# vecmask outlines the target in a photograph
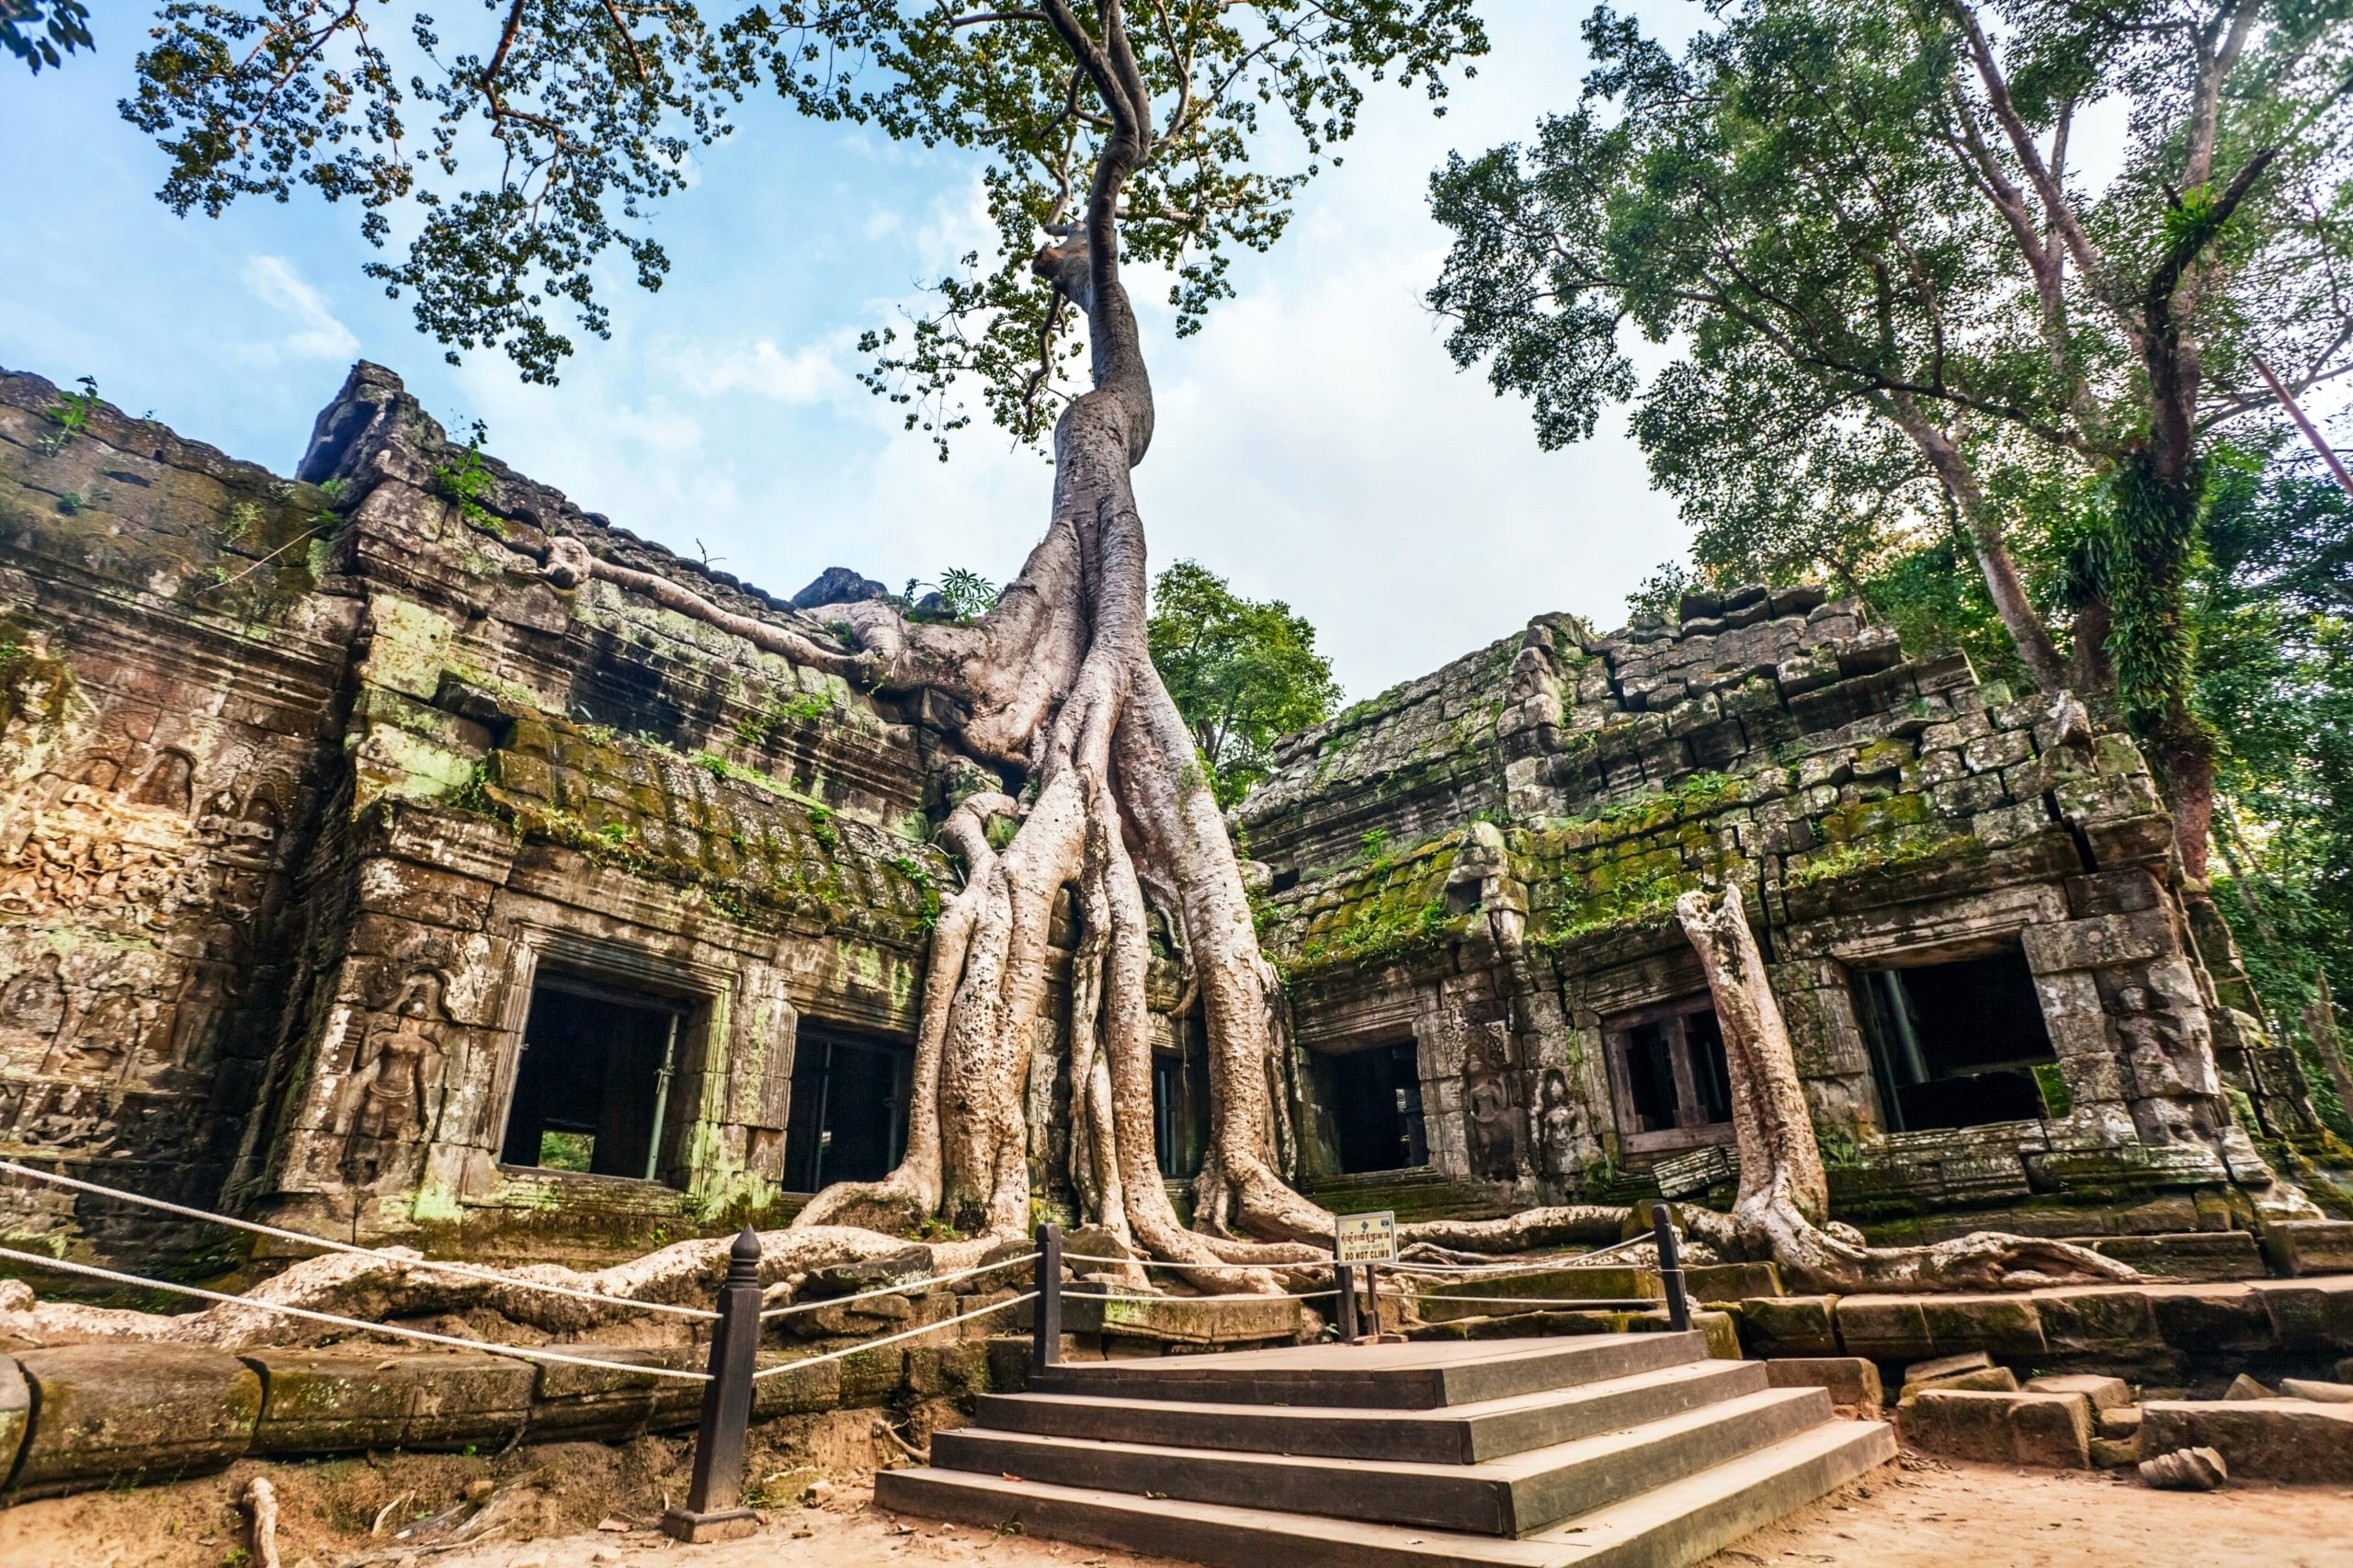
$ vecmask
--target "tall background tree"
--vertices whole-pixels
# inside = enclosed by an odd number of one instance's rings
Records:
[[[1314,650],[1315,628],[1281,600],[1255,601],[1233,593],[1227,581],[1194,562],[1181,561],[1162,572],[1154,582],[1147,635],[1153,659],[1179,710],[1192,726],[1196,745],[1221,804],[1233,805],[1269,769],[1275,739],[1323,722],[1336,709],[1341,695],[1327,659]]]
[[[737,623],[756,642],[875,690],[946,696],[968,764],[942,834],[968,873],[938,916],[925,984],[905,1162],[883,1181],[822,1192],[795,1222],[905,1230],[936,1218],[967,1235],[1023,1233],[1032,1218],[1023,1089],[1047,985],[1048,935],[1058,896],[1070,888],[1082,931],[1071,976],[1072,1182],[1088,1213],[1165,1259],[1204,1265],[1293,1257],[1330,1220],[1280,1180],[1270,1105],[1270,984],[1212,781],[1148,653],[1146,550],[1129,473],[1149,450],[1155,409],[1127,278],[1139,266],[1165,275],[1180,336],[1224,293],[1231,253],[1272,244],[1302,186],[1354,129],[1369,82],[1385,79],[1442,97],[1441,70],[1485,47],[1468,0],[1047,0],[1007,9],[904,0],[781,0],[707,17],[688,0],[651,6],[600,0],[494,0],[460,40],[375,0],[164,5],[123,110],[172,160],[161,197],[182,213],[308,189],[356,208],[372,244],[411,233],[404,254],[369,267],[452,353],[496,347],[528,380],[552,380],[574,347],[564,324],[603,336],[600,265],[623,257],[648,289],[668,271],[651,216],[726,133],[742,96],[765,85],[805,115],[871,125],[898,140],[969,154],[981,174],[996,243],[938,285],[935,308],[870,335],[870,386],[942,445],[965,422],[968,392],[1019,437],[1051,437],[1052,494],[1047,530],[1016,578],[978,616],[917,619],[893,600],[868,599],[790,624]],[[1176,936],[1209,1035],[1213,1123],[1191,1231],[1180,1224],[1154,1164],[1146,973],[1150,905]],[[559,584],[597,576],[662,597],[665,587],[564,540],[546,563]],[[1263,1272],[1201,1269],[1209,1289],[1266,1288]]]
[[[2190,874],[2205,874],[2217,751],[2211,716],[2200,710],[2193,581],[2217,441],[2280,417],[2261,365],[2302,391],[2353,369],[2353,142],[2347,139],[2353,22],[2341,0],[1745,0],[1721,6],[1679,58],[1604,7],[1586,25],[1597,66],[1576,108],[1542,121],[1532,142],[1452,160],[1433,179],[1434,208],[1455,239],[1430,302],[1453,322],[1449,351],[1533,402],[1540,441],[1554,446],[1589,435],[1604,406],[1627,400],[1654,474],[1697,525],[1696,565],[1711,577],[1826,575],[1852,586],[1877,580],[1915,619],[1946,619],[2035,685],[2074,684],[2120,710],[2158,762]],[[1918,570],[1924,551],[1974,563],[1979,608],[1957,603]],[[2127,132],[2120,166],[2086,169],[2077,138],[2094,116]],[[1645,385],[1624,351],[1629,329],[1675,351]]]

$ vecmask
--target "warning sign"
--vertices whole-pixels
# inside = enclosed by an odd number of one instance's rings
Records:
[[[1396,1259],[1396,1235],[1393,1210],[1336,1216],[1336,1261],[1344,1264],[1367,1264],[1393,1263]]]

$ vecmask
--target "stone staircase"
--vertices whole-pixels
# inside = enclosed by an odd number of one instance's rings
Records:
[[[884,1509],[1233,1568],[1681,1568],[1858,1476],[1894,1455],[1895,1440],[1885,1424],[1836,1420],[1823,1389],[1769,1389],[1764,1364],[1707,1359],[1700,1334],[1646,1333],[1529,1340],[1312,1347],[1058,1366],[1034,1377],[1027,1393],[981,1396],[976,1426],[935,1435],[929,1467],[879,1474],[876,1503]]]

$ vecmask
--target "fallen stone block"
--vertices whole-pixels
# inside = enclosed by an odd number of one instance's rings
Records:
[[[2093,1436],[2088,1446],[2093,1468],[2107,1471],[2125,1469],[2137,1464],[2141,1456],[2141,1446],[2137,1435],[2124,1437]]]
[[[1938,1379],[1992,1369],[1994,1364],[1989,1355],[1982,1349],[1915,1363],[1904,1368],[1904,1382],[1908,1384],[1931,1382]]]
[[[1882,1385],[1877,1367],[1867,1358],[1847,1357],[1779,1358],[1766,1361],[1771,1388],[1822,1387],[1829,1392],[1833,1404],[1876,1411],[1883,1403]]]
[[[115,1344],[77,1346],[24,1352],[17,1358],[38,1414],[10,1491],[17,1498],[50,1494],[99,1481],[116,1484],[159,1480],[221,1468],[247,1451],[261,1408],[261,1381],[256,1372],[233,1356],[192,1347]]]
[[[2121,1379],[2096,1374],[2058,1374],[2034,1377],[2024,1385],[2028,1391],[2040,1392],[2078,1393],[2086,1396],[2095,1411],[2104,1413],[2109,1410],[2131,1405],[2132,1398],[2131,1389]]]
[[[2211,1447],[2226,1458],[2233,1472],[2252,1479],[2299,1483],[2353,1483],[2353,1405],[2281,1399],[2232,1402],[2153,1401],[2143,1403],[2144,1451],[2161,1453],[2189,1447]]]
[[[2075,1394],[1932,1390],[1899,1405],[1899,1429],[1904,1441],[1921,1451],[1951,1458],[2053,1468],[2089,1469],[2091,1420],[2088,1400]]]
[[[1911,1399],[1926,1392],[1938,1391],[2015,1392],[2020,1386],[2014,1373],[2006,1368],[1981,1368],[1904,1383],[1900,1391],[1899,1401]]]
[[[471,1352],[390,1355],[346,1350],[305,1351],[269,1349],[245,1353],[241,1358],[261,1378],[263,1399],[252,1449],[262,1453],[319,1453],[381,1449],[458,1449],[471,1445],[502,1446],[520,1433],[529,1415],[538,1369],[512,1358]]]
[[[2289,1378],[2281,1381],[2280,1392],[2284,1397],[2326,1403],[2353,1403],[2353,1384]]]
[[[2228,1466],[2222,1455],[2211,1449],[2181,1449],[2141,1462],[2138,1471],[2144,1483],[2158,1490],[2212,1491],[2228,1480]]]
[[[2137,1436],[2143,1419],[2139,1405],[2124,1405],[2096,1410],[2096,1418],[2098,1434],[2110,1438]]]
[[[2279,1396],[2272,1390],[2247,1374],[2240,1374],[2234,1379],[2222,1396],[2225,1401],[2250,1401],[2272,1399]]]

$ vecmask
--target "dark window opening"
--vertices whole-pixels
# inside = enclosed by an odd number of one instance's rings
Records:
[[[2033,1067],[2056,1061],[2029,971],[2020,949],[2011,949],[1986,957],[1863,973],[1855,979],[1891,1131],[1957,1128],[2043,1117],[2045,1108]]]
[[[1154,1142],[1158,1169],[1165,1179],[1185,1179],[1199,1174],[1207,1146],[1209,1094],[1206,1053],[1195,1043],[1182,1052],[1164,1049],[1154,1053]],[[1180,1032],[1189,1032],[1180,1024]]]
[[[1297,868],[1275,871],[1272,875],[1269,891],[1274,893],[1282,893],[1297,886],[1302,879],[1302,871]]]
[[[1428,1161],[1415,1047],[1410,1040],[1329,1058],[1329,1099],[1341,1173],[1348,1174],[1420,1166]]]
[[[876,1181],[894,1168],[904,1153],[914,1059],[913,1047],[897,1041],[804,1025],[798,1036],[786,1139],[784,1185],[789,1191],[814,1192],[836,1181]]]
[[[1606,1029],[1620,1128],[1630,1150],[1657,1149],[1727,1141],[1731,1135],[1732,1108],[1728,1070],[1721,1031],[1709,999],[1704,994],[1651,1007],[1612,1021]]]
[[[534,986],[500,1156],[505,1165],[652,1181],[661,1176],[669,1097],[680,1047],[685,1007],[666,997],[557,976],[543,976]]]

